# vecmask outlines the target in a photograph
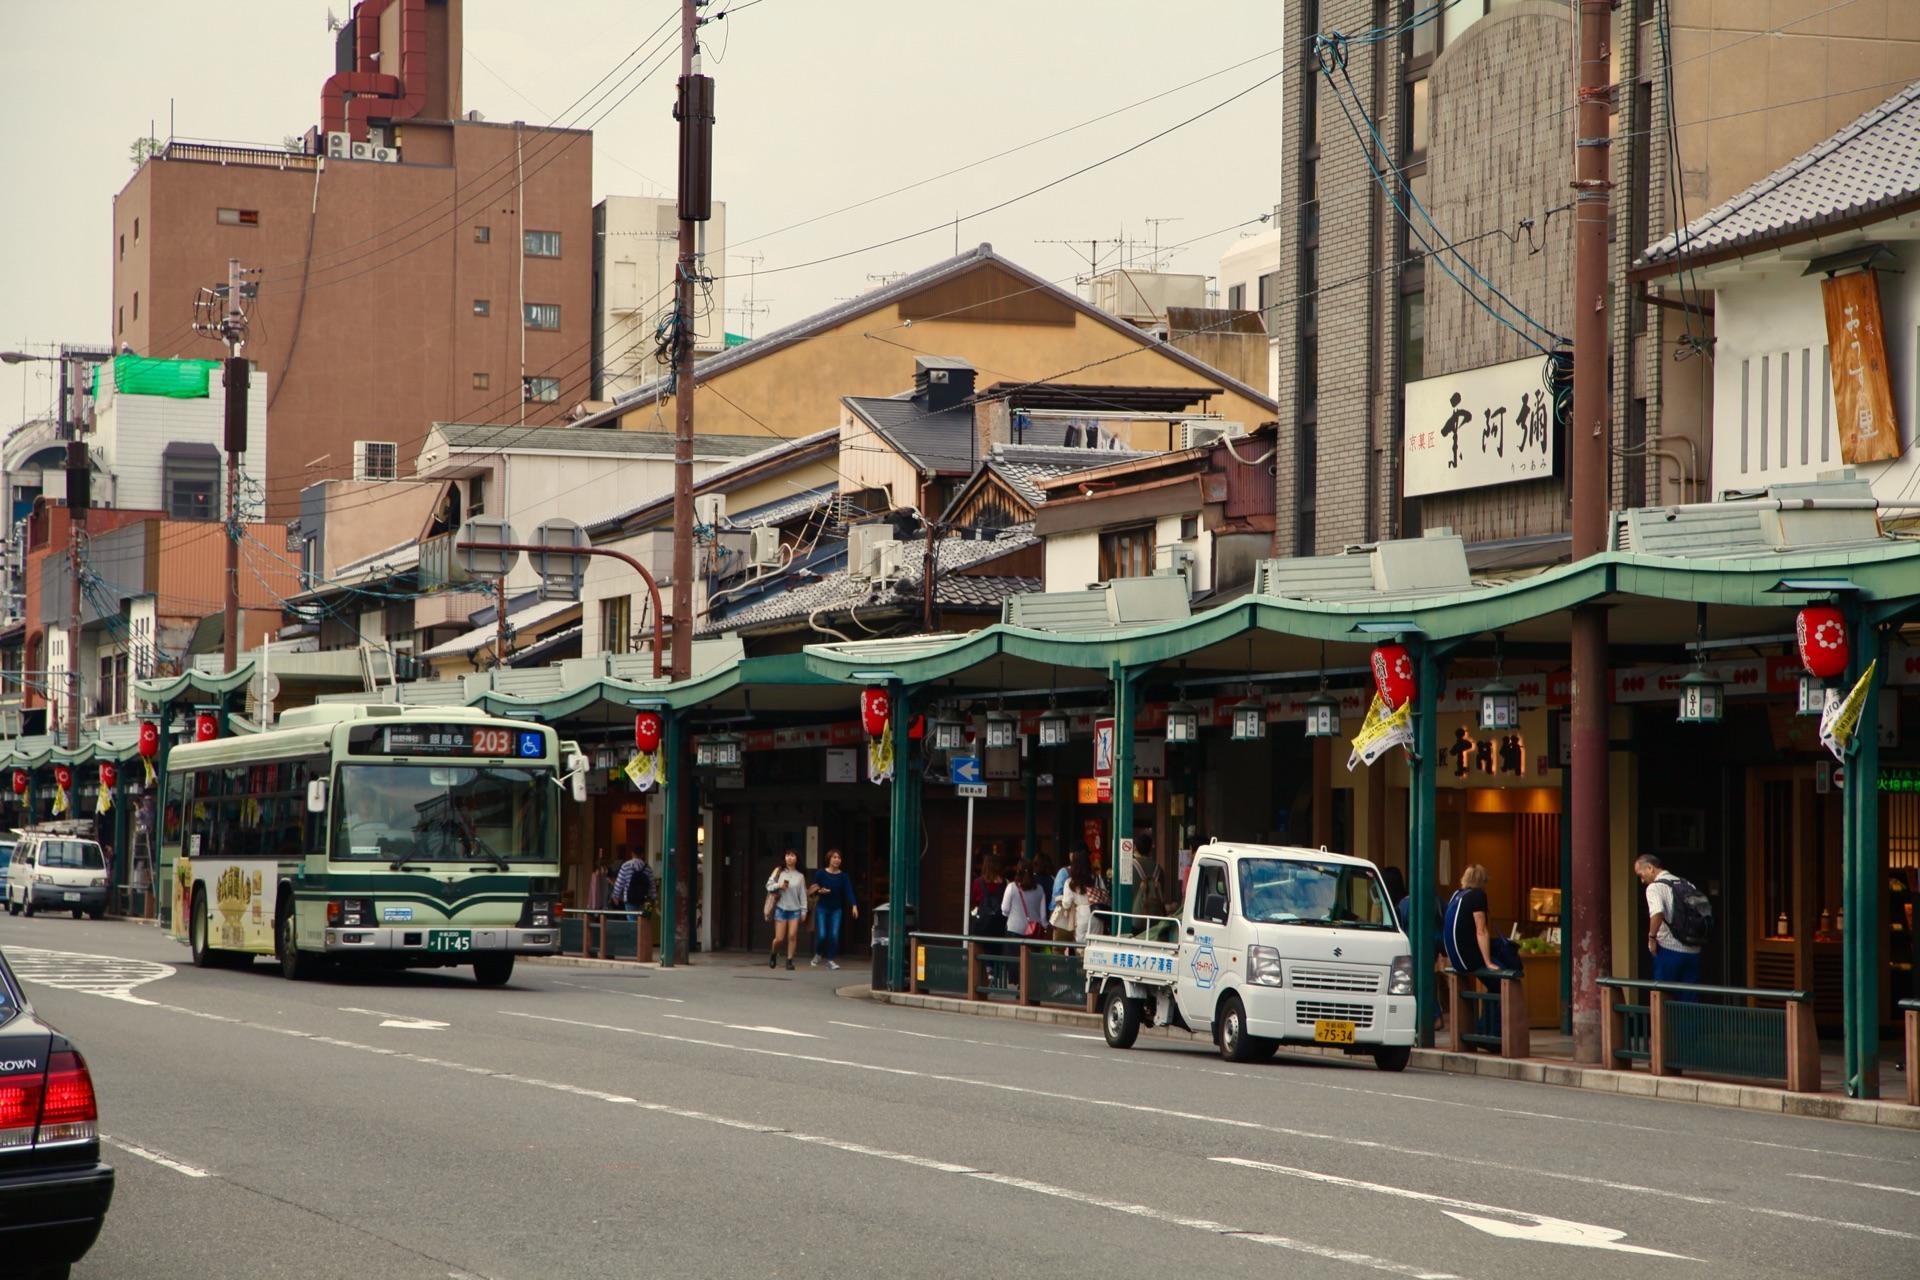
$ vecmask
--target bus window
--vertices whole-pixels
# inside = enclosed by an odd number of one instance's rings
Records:
[[[162,841],[165,846],[172,847],[179,845],[182,839],[182,797],[192,793],[194,775],[187,773],[173,776],[167,780],[166,795],[162,821]]]
[[[491,859],[552,860],[556,855],[551,832],[554,795],[550,771],[510,766],[348,764],[341,767],[332,802],[337,814],[332,855],[335,859],[384,860],[484,861]]]

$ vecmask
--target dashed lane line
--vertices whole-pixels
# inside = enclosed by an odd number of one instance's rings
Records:
[[[215,1176],[211,1171],[188,1164],[158,1151],[101,1133],[99,1139],[102,1143],[181,1174],[190,1178],[201,1179]]]

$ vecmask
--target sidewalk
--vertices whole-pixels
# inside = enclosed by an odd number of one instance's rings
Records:
[[[1920,1109],[1898,1101],[1850,1099],[1833,1093],[1803,1094],[1765,1086],[1674,1076],[1656,1078],[1644,1072],[1587,1067],[1548,1057],[1505,1059],[1485,1054],[1415,1048],[1410,1068],[1529,1082],[1610,1093],[1920,1130]],[[1076,1010],[1020,1006],[1006,1003],[878,991],[859,986],[840,988],[839,995],[914,1008],[1071,1027],[1100,1032],[1101,1016]],[[1147,1028],[1140,1035],[1199,1045],[1209,1044],[1199,1036],[1169,1028]],[[1312,1046],[1287,1045],[1283,1053],[1346,1059],[1344,1052]],[[1883,1063],[1883,1080],[1897,1077],[1890,1061]],[[1567,1039],[1542,1035],[1535,1044]]]

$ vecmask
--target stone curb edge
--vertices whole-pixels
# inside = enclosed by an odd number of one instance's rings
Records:
[[[1920,1130],[1920,1109],[1901,1103],[1793,1093],[1768,1087],[1589,1068],[1535,1059],[1515,1060],[1429,1049],[1415,1049],[1410,1064],[1413,1068],[1748,1110]],[[1099,1015],[1073,1010],[1020,1006],[879,991],[858,986],[839,988],[837,995],[912,1008],[1099,1030]],[[1349,1056],[1337,1050],[1289,1045],[1284,1052],[1338,1058]],[[1149,1028],[1141,1034],[1191,1042],[1199,1037],[1166,1028]]]

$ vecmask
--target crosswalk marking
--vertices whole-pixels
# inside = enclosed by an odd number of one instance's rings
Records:
[[[139,986],[172,976],[176,971],[175,967],[158,962],[30,947],[8,946],[5,950],[9,964],[18,978],[24,982],[116,999],[139,1000],[131,994]]]

